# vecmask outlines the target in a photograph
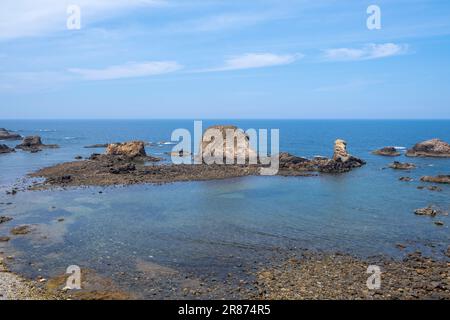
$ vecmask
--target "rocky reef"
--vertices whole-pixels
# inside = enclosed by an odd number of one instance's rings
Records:
[[[204,163],[198,164],[148,164],[148,162],[157,162],[162,159],[146,154],[143,142],[134,142],[109,145],[105,154],[94,154],[87,160],[70,162],[39,170],[30,176],[46,178],[44,183],[33,187],[35,189],[57,186],[83,186],[98,185],[96,186],[139,184],[144,183],[163,183],[181,181],[195,181],[221,179],[254,175],[259,175],[263,165],[237,164],[208,164]],[[319,157],[311,160],[284,153],[279,154],[279,175],[288,176],[315,175],[319,173],[340,173],[347,172],[354,168],[361,167],[365,162],[348,154],[345,141],[337,140],[335,144],[333,159]]]
[[[22,136],[18,134],[14,133],[11,132],[4,128],[0,128],[0,140],[18,140],[22,139]]]
[[[413,157],[450,157],[450,144],[447,143],[439,139],[432,139],[422,142],[418,143],[406,152],[406,156]]]
[[[46,148],[59,148],[59,146],[54,144],[48,145],[42,143],[41,137],[37,136],[28,136],[23,139],[22,143],[16,146],[16,149],[20,149],[24,151],[29,151],[27,152],[35,153],[41,151]]]
[[[7,146],[8,145],[0,144],[0,154],[11,153],[11,152],[15,152],[15,150],[14,149]]]
[[[450,175],[440,175],[436,176],[422,176],[420,180],[424,182],[438,183],[445,184],[450,184]]]
[[[343,140],[339,139],[335,141],[333,158],[317,157],[310,160],[305,158],[295,156],[288,153],[281,153],[279,158],[280,168],[279,174],[281,175],[288,176],[303,175],[313,172],[335,174],[344,173],[356,168],[363,166],[366,162],[347,153],[347,143]]]
[[[403,163],[396,161],[395,161],[389,165],[390,168],[398,170],[411,170],[416,168],[416,166],[414,164],[410,163]]]
[[[394,157],[399,156],[401,155],[400,151],[399,153],[395,147],[383,147],[383,148],[373,151],[372,154],[376,155]]]

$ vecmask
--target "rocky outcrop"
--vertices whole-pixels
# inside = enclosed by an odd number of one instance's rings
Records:
[[[410,163],[403,163],[396,161],[389,165],[390,168],[398,170],[411,170],[416,168],[416,166],[414,164]]]
[[[0,224],[5,223],[12,220],[12,218],[10,217],[4,216],[0,216]]]
[[[85,148],[106,148],[110,145],[108,144],[92,144],[94,145],[89,145],[83,147]],[[116,144],[118,144],[117,142]]]
[[[431,216],[432,217],[436,216],[439,212],[439,211],[435,209],[431,206],[428,206],[428,207],[417,209],[413,212],[417,215]]]
[[[142,141],[132,141],[130,142],[111,144],[108,145],[106,151],[106,155],[119,156],[124,156],[130,158],[143,157],[147,156],[145,149],[145,143]]]
[[[439,139],[431,139],[433,140],[428,140],[417,144],[406,152],[406,156],[413,157],[450,157],[450,144],[447,143]]]
[[[18,134],[14,133],[13,133],[9,131],[4,128],[0,128],[0,140],[18,140],[22,139],[22,136]]]
[[[347,152],[347,143],[343,140],[339,139],[335,142],[333,158],[331,159],[323,157],[316,157],[311,160],[304,158],[295,156],[288,153],[281,153],[279,157],[280,169],[280,175],[298,175],[299,173],[310,172],[331,173],[331,174],[348,172],[354,168],[358,168],[365,164],[364,161],[351,155]]]
[[[54,144],[50,145],[43,144],[40,136],[28,136],[26,137],[25,137],[21,144],[17,145],[15,149],[20,149],[24,151],[28,151],[33,153],[41,151],[46,148],[58,148],[59,146]]]
[[[387,156],[394,157],[399,156],[401,155],[400,151],[399,153],[395,147],[385,147],[380,149],[379,149],[372,152],[372,154],[383,156]]]
[[[8,145],[0,144],[0,154],[11,153],[11,152],[15,152],[15,150],[14,149],[7,146]]]
[[[206,159],[218,155],[213,151],[221,150],[223,153],[223,159],[232,159],[234,160],[240,158],[245,159],[249,159],[249,157],[257,157],[256,151],[251,148],[249,138],[244,131],[235,126],[229,125],[218,125],[207,128],[202,138],[201,147],[203,159]],[[227,133],[232,137],[233,143],[228,144],[226,143]]]
[[[440,175],[436,176],[422,176],[420,180],[424,182],[438,183],[445,184],[450,184],[450,175]]]

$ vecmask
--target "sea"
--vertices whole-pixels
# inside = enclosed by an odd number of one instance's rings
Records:
[[[6,194],[11,187],[26,182],[27,174],[41,168],[72,160],[77,156],[87,157],[94,152],[101,153],[104,149],[86,149],[87,145],[134,140],[152,142],[146,148],[149,154],[166,158],[173,147],[170,136],[175,129],[184,128],[193,132],[194,120],[0,120],[0,126],[24,135],[40,135],[45,144],[58,144],[60,149],[47,149],[38,153],[18,152],[0,155],[0,215],[12,217],[12,221],[0,225],[0,236],[8,236],[12,227],[25,224],[33,226],[32,234],[14,237],[8,242],[0,242],[0,250],[15,256],[9,264],[11,270],[30,278],[41,276],[49,278],[65,272],[68,265],[76,265],[93,270],[117,283],[121,287],[138,292],[145,298],[148,285],[142,278],[142,261],[182,272],[213,274],[220,278],[241,265],[260,263],[275,251],[304,249],[321,252],[339,252],[365,258],[382,255],[394,259],[402,259],[414,249],[436,259],[447,259],[444,254],[450,243],[449,216],[443,215],[433,218],[415,215],[413,210],[431,205],[450,212],[450,185],[440,185],[441,192],[417,188],[432,185],[419,181],[422,175],[450,174],[450,159],[430,158],[385,157],[373,155],[371,151],[387,146],[395,146],[402,153],[418,142],[437,137],[450,143],[450,120],[238,120],[220,119],[203,121],[203,127],[219,124],[232,124],[244,129],[280,129],[280,150],[304,157],[332,156],[334,141],[338,138],[347,140],[349,153],[368,162],[365,166],[344,174],[306,177],[257,176],[210,181],[107,187],[90,187],[20,192],[14,195]],[[418,167],[410,171],[393,170],[387,167],[394,160],[413,163]],[[413,178],[412,182],[399,181],[404,175]],[[12,147],[18,141],[0,141]],[[436,220],[443,221],[443,226],[435,225]],[[402,251],[397,244],[407,246]]]

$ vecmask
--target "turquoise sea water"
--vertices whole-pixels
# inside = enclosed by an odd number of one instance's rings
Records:
[[[0,121],[0,126],[28,135],[40,135],[47,144],[59,144],[62,148],[34,154],[22,152],[0,156],[0,214],[14,217],[13,221],[0,226],[0,236],[7,235],[11,227],[21,224],[33,224],[34,230],[30,235],[14,238],[8,243],[0,244],[0,249],[16,251],[13,269],[31,277],[39,275],[51,276],[63,272],[68,265],[75,264],[93,269],[120,282],[114,275],[118,272],[127,272],[127,285],[137,288],[143,283],[133,283],[139,261],[147,261],[179,270],[226,273],[237,264],[250,264],[262,259],[274,249],[295,247],[331,251],[337,250],[363,256],[383,254],[398,259],[408,252],[395,248],[398,242],[444,260],[443,251],[450,243],[449,219],[446,215],[435,219],[445,222],[443,227],[436,226],[431,218],[413,215],[414,209],[432,204],[450,212],[450,186],[441,184],[442,192],[419,190],[419,178],[424,175],[450,174],[450,159],[414,158],[389,158],[372,155],[370,151],[385,146],[410,147],[417,142],[436,137],[450,142],[450,121],[333,121],[227,120],[205,121],[204,127],[214,124],[235,124],[244,129],[280,128],[280,149],[302,156],[331,156],[335,138],[345,139],[352,154],[367,161],[367,165],[344,175],[311,177],[248,177],[228,180],[103,188],[85,188],[60,191],[26,192],[11,196],[4,193],[11,185],[33,170],[72,159],[77,155],[87,156],[98,150],[82,148],[90,144],[140,139],[154,142],[170,140],[171,131],[179,127],[193,130],[193,121],[184,120],[120,121]],[[394,160],[414,162],[418,168],[410,172],[383,169]],[[149,153],[160,156],[171,149],[171,145],[157,145],[146,148]],[[411,176],[414,182],[400,182],[400,176]]]

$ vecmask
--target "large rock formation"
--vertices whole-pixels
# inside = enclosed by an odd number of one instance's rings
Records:
[[[387,156],[394,157],[402,155],[397,150],[395,147],[385,147],[380,149],[379,149],[372,152],[372,154],[383,156]]]
[[[424,182],[439,183],[446,184],[450,184],[450,175],[440,175],[436,176],[422,176],[420,180]]]
[[[226,158],[234,160],[240,158],[245,159],[254,158],[256,159],[257,155],[256,151],[251,148],[249,138],[243,131],[235,126],[229,125],[217,125],[207,128],[203,136],[201,144],[203,159],[217,156],[217,151],[220,150],[223,152],[223,156],[224,164]],[[234,141],[228,144],[226,143],[227,135],[227,131]]]
[[[4,128],[0,128],[0,140],[18,140],[22,139],[22,136],[18,134],[14,133],[12,133]]]
[[[0,144],[0,154],[15,152],[15,150],[11,148],[6,145],[2,144]]]
[[[33,153],[41,151],[45,148],[58,148],[59,146],[54,144],[50,145],[46,145],[42,143],[41,137],[37,136],[28,136],[26,137],[25,137],[21,144],[17,145],[15,149],[20,149],[26,151],[32,152]]]
[[[447,143],[439,139],[431,139],[417,144],[406,152],[406,156],[413,157],[450,157],[450,144]]]
[[[110,144],[107,146],[106,153],[107,155],[120,156],[124,156],[130,158],[142,157],[146,157],[147,155],[145,149],[145,143],[142,141],[130,141],[132,142],[118,143],[114,144]]]

